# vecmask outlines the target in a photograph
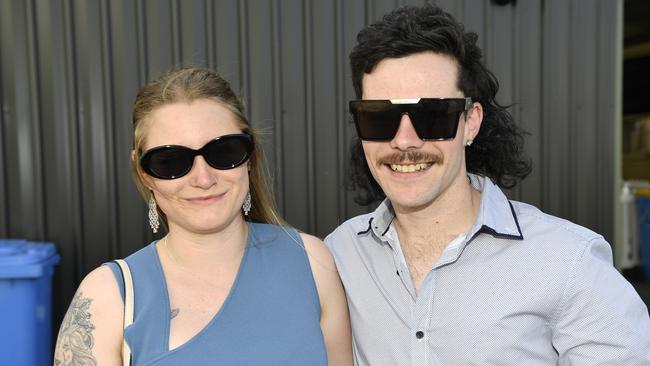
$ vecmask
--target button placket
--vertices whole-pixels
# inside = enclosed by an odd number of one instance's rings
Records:
[[[432,313],[433,295],[436,284],[436,271],[431,269],[421,286],[419,295],[416,302],[414,312],[414,322],[412,326],[413,337],[412,344],[413,356],[412,354],[413,365],[429,365],[430,343],[429,336],[430,322],[432,318]]]

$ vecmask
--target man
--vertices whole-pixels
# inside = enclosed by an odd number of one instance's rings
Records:
[[[464,32],[463,27],[448,14],[433,6],[399,8],[360,32],[357,43],[350,56],[354,87],[359,100],[349,103],[360,140],[353,150],[353,180],[365,192],[365,200],[387,197],[374,212],[348,220],[325,239],[333,253],[347,293],[353,331],[356,363],[367,365],[650,365],[650,322],[647,309],[634,290],[612,266],[611,248],[602,236],[567,221],[544,214],[530,205],[508,200],[499,187],[512,187],[529,173],[530,165],[522,157],[522,134],[507,111],[494,100],[498,87],[495,77],[482,62],[476,34]]]

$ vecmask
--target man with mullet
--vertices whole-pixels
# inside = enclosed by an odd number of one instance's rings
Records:
[[[529,205],[508,200],[500,188],[512,188],[530,172],[530,164],[522,157],[523,135],[506,110],[494,100],[499,86],[493,74],[485,67],[475,33],[465,32],[462,25],[436,6],[399,8],[361,31],[350,57],[354,87],[358,100],[349,102],[359,139],[353,147],[351,177],[365,204],[384,199],[374,212],[348,220],[325,239],[333,254],[347,294],[353,332],[353,346],[357,365],[650,365],[650,322],[647,309],[629,283],[613,268],[611,248],[601,235],[562,219],[548,215]]]

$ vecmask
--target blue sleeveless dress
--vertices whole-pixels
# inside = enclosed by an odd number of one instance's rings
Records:
[[[124,336],[132,351],[133,366],[193,365],[327,365],[327,356],[320,324],[320,304],[316,287],[302,240],[295,230],[264,224],[249,223],[248,241],[238,273],[229,294],[217,314],[200,332],[184,344],[170,351],[168,347],[170,324],[170,306],[166,283],[154,242],[126,258],[132,273],[134,285],[134,323],[125,330]],[[121,274],[115,263],[108,263],[115,275],[124,297],[124,289]]]

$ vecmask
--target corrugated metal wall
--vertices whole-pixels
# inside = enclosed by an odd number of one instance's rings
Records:
[[[149,242],[144,206],[132,184],[128,166],[132,137],[130,114],[131,103],[139,86],[170,67],[185,64],[207,65],[220,71],[244,97],[252,123],[265,131],[264,142],[280,207],[289,222],[306,231],[323,236],[345,219],[367,210],[352,203],[352,194],[342,189],[349,142],[355,134],[346,113],[346,102],[353,97],[347,59],[359,28],[406,1],[201,0],[0,0],[0,145],[0,236],[54,241],[63,257],[54,282],[54,321],[57,326],[80,279],[91,269],[111,258],[124,256]],[[526,148],[535,166],[532,175],[509,195],[602,232],[611,241],[613,234],[615,103],[617,25],[620,0],[526,0],[500,7],[487,0],[437,1],[466,24],[466,28],[479,32],[487,61],[501,81],[500,102],[513,105],[514,117],[530,132]]]

